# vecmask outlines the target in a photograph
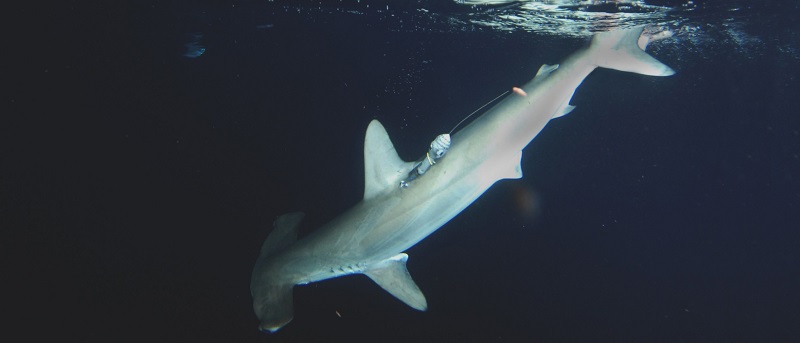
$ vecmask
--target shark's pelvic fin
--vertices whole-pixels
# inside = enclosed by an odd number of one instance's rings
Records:
[[[501,178],[504,179],[518,179],[522,178],[523,174],[521,166],[522,151],[518,151],[512,159],[513,163],[512,165],[512,169],[504,173]]]
[[[653,76],[667,76],[675,74],[674,70],[644,52],[648,39],[640,40],[644,27],[638,27],[630,29],[621,29],[608,32],[597,33],[592,40],[588,52],[592,61],[596,66],[607,68]]]
[[[260,258],[262,258],[279,252],[297,240],[297,229],[305,214],[301,212],[294,212],[292,213],[284,214],[277,218],[273,224],[274,229],[265,240],[260,251]]]
[[[406,267],[406,262],[409,256],[403,252],[390,258],[380,262],[368,268],[364,273],[385,290],[411,307],[418,310],[423,311],[427,310],[427,301],[422,293],[411,277]]]
[[[372,120],[367,129],[364,145],[365,175],[365,181],[364,200],[370,199],[379,194],[395,189],[401,181],[413,167],[413,163],[409,163],[402,160],[397,153],[385,129],[380,122],[376,120]]]

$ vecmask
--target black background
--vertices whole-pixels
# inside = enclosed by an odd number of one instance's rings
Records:
[[[3,246],[5,335],[22,334],[26,341],[73,338],[85,341],[366,341],[584,342],[591,341],[703,342],[716,341],[793,341],[799,321],[798,230],[800,131],[795,106],[798,90],[797,34],[789,17],[762,7],[743,26],[762,42],[746,52],[724,41],[712,46],[689,45],[688,39],[654,46],[651,53],[678,71],[672,78],[652,78],[603,70],[595,71],[575,93],[576,111],[551,123],[523,153],[524,179],[500,182],[458,217],[409,251],[409,269],[428,299],[430,310],[422,314],[406,307],[364,277],[352,276],[295,288],[295,320],[275,335],[259,334],[249,295],[250,270],[276,215],[301,209],[309,214],[303,230],[311,230],[357,202],[363,190],[362,149],[364,131],[371,118],[382,120],[402,157],[410,160],[422,154],[432,138],[512,85],[527,81],[542,63],[554,63],[582,45],[581,40],[479,30],[410,29],[385,16],[286,10],[285,3],[82,3],[68,1],[6,10],[0,150],[0,225]],[[182,57],[184,46],[198,31],[208,52],[196,59]],[[536,199],[536,205],[525,207],[525,197]]]

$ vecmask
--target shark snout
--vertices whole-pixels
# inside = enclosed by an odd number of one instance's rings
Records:
[[[287,324],[291,321],[291,318],[287,320],[277,321],[265,321],[260,324],[258,328],[260,332],[269,333],[273,333],[277,331]]]

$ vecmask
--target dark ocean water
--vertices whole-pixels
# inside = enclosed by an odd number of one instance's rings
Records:
[[[102,342],[794,342],[800,335],[800,118],[795,107],[800,90],[800,37],[797,2],[649,1],[628,6],[600,3],[531,10],[524,3],[471,5],[448,1],[361,1],[334,2],[61,2],[8,10],[0,132],[0,224],[3,246],[5,334],[31,343],[59,339]],[[273,336],[258,332],[249,292],[250,274],[262,242],[278,215],[300,209],[308,214],[303,230],[310,231],[357,203],[363,193],[363,133],[372,118],[382,121],[401,156],[411,161],[423,154],[432,138],[508,88],[529,80],[542,63],[553,64],[585,44],[590,31],[615,24],[649,24],[674,36],[652,44],[647,51],[678,72],[669,78],[654,78],[606,70],[595,70],[575,93],[573,113],[551,122],[523,152],[523,179],[501,181],[449,223],[408,251],[410,272],[428,299],[429,311],[420,313],[397,301],[364,276],[352,276],[296,287],[294,321]]]

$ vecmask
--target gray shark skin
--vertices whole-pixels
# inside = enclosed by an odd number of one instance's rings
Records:
[[[595,68],[601,67],[655,76],[666,76],[674,74],[673,70],[642,51],[649,40],[642,35],[643,28],[633,28],[595,34],[589,46],[575,52],[558,65],[543,65],[534,78],[453,135],[451,147],[446,156],[406,187],[399,186],[416,164],[400,159],[382,125],[373,119],[366,132],[364,151],[365,163],[365,187],[363,200],[330,222],[297,242],[297,227],[303,216],[302,212],[280,216],[263,245],[252,274],[251,288],[254,310],[260,321],[259,330],[274,333],[293,319],[292,290],[294,286],[351,274],[365,274],[388,292],[414,309],[424,311],[428,307],[424,296],[407,271],[405,251],[435,231],[471,204],[498,180],[522,178],[520,160],[523,148],[539,133],[550,120],[568,113],[575,108],[568,104],[575,90]]]

